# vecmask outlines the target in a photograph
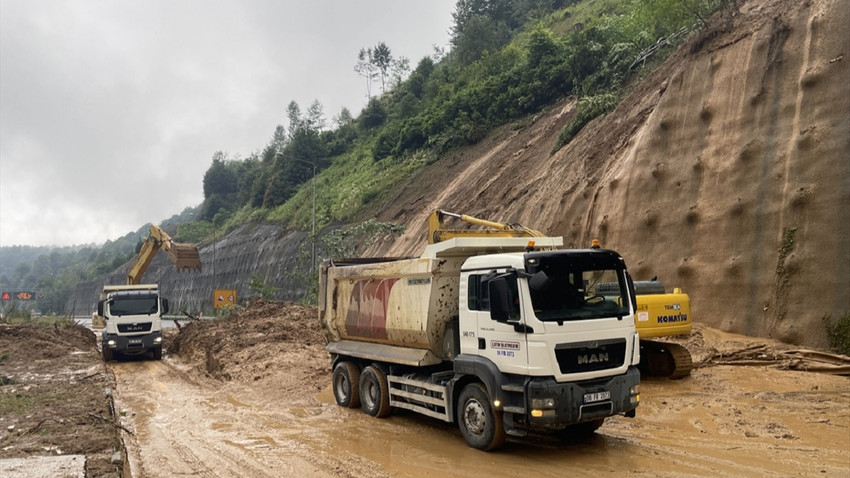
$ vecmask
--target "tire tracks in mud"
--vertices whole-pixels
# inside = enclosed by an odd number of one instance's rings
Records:
[[[292,412],[269,411],[245,403],[230,393],[227,385],[188,373],[175,360],[118,362],[111,366],[117,383],[116,406],[120,419],[133,434],[123,433],[128,460],[129,475],[135,478],[162,476],[197,476],[205,478],[237,476],[266,477],[298,476],[334,477],[343,476],[386,477],[375,464],[342,453],[342,459],[321,451],[321,440],[311,437],[315,417],[322,414],[299,406]],[[318,428],[333,429],[333,423]]]
[[[848,378],[759,367],[709,366],[695,370],[693,376],[680,380],[648,380],[642,384],[642,403],[635,419],[610,418],[591,439],[569,442],[548,439],[511,441],[497,453],[484,453],[467,447],[455,426],[403,411],[379,420],[336,405],[326,388],[313,397],[317,384],[305,382],[299,390],[286,385],[287,379],[309,365],[313,352],[299,352],[298,360],[268,357],[278,366],[268,377],[243,381],[219,381],[200,374],[176,357],[158,361],[136,361],[109,363],[116,379],[116,411],[123,425],[134,434],[124,433],[131,476],[269,477],[294,476],[383,478],[389,476],[407,478],[431,475],[466,477],[492,476],[522,476],[533,466],[535,476],[610,474],[665,476],[752,476],[817,473],[822,476],[840,476],[850,459],[850,451],[840,441],[850,427],[850,414],[845,405],[850,396],[850,382]]]

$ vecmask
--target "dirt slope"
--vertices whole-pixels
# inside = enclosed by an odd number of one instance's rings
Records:
[[[642,83],[608,116],[590,123],[572,142],[552,156],[548,154],[561,127],[569,121],[575,101],[565,101],[517,132],[505,128],[479,144],[428,167],[392,196],[377,218],[409,225],[406,234],[391,245],[377,244],[367,252],[372,255],[419,255],[425,243],[425,217],[435,207],[508,222],[518,222],[565,238],[566,245],[584,247],[595,237],[623,254],[638,280],[657,276],[669,287],[680,286],[690,293],[696,321],[726,330],[813,346],[825,346],[824,316],[836,319],[850,312],[850,207],[850,34],[850,0],[751,0],[715,19],[708,29],[696,35]]]

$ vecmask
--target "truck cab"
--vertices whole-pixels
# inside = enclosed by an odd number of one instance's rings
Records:
[[[613,251],[587,249],[473,256],[465,261],[461,270],[460,298],[459,324],[460,354],[455,361],[455,370],[465,373],[492,364],[492,372],[482,376],[493,401],[501,404],[507,434],[522,436],[531,431],[560,431],[572,424],[587,423],[586,427],[599,426],[605,417],[617,414],[633,416],[637,401],[639,374],[635,366],[639,360],[638,338],[634,326],[634,295],[603,296],[596,291],[599,284],[614,282],[621,284],[621,291],[630,291],[629,278],[622,258]]]
[[[146,285],[105,286],[99,299],[97,314],[104,320],[104,327],[102,331],[102,353],[105,361],[111,361],[117,354],[128,355],[151,354],[152,358],[159,360],[162,356],[162,332],[161,321],[162,315],[168,312],[168,300],[160,297],[157,284]]]

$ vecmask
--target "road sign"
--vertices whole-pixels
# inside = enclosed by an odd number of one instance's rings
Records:
[[[228,308],[236,305],[237,299],[237,291],[230,289],[216,289],[214,292],[214,309],[224,308]]]

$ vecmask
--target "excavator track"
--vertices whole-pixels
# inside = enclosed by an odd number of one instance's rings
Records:
[[[685,347],[678,344],[651,340],[640,339],[641,355],[639,367],[642,373],[649,376],[665,377],[672,379],[680,379],[688,376],[693,368],[693,364],[691,354]]]

